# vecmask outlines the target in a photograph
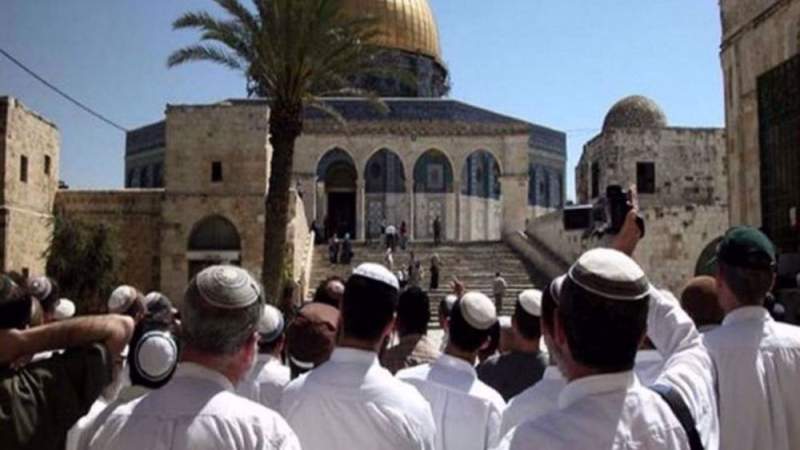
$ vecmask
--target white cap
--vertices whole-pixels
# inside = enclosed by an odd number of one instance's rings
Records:
[[[44,300],[49,296],[52,291],[52,284],[48,278],[44,276],[38,276],[30,280],[28,284],[28,288],[31,294],[36,298],[40,300]]]
[[[381,282],[390,286],[399,291],[399,283],[397,277],[382,265],[373,263],[363,263],[353,270],[353,275],[355,275]]]
[[[168,333],[161,331],[151,331],[144,334],[137,344],[135,351],[135,363],[140,374],[146,379],[153,382],[163,381],[170,374],[177,363],[178,353],[178,349],[175,342]]]
[[[271,342],[275,340],[280,336],[284,329],[284,317],[280,310],[271,305],[267,304],[264,308],[262,315],[257,326],[257,330],[260,335],[260,340],[264,342]]]
[[[135,301],[138,295],[138,291],[133,287],[126,285],[122,285],[114,290],[108,300],[108,307],[109,313],[116,314],[125,312]]]
[[[511,328],[512,326],[512,320],[510,316],[501,316],[497,318],[499,324],[501,328]]]
[[[60,299],[55,308],[54,315],[54,319],[57,321],[64,320],[70,318],[74,316],[76,311],[76,307],[74,303],[70,300],[65,298]]]
[[[541,317],[541,306],[542,292],[535,289],[529,289],[531,290],[526,290],[519,294],[518,300],[523,310],[529,314],[536,317]]]
[[[467,323],[474,328],[480,330],[486,330],[490,328],[497,322],[497,318],[494,304],[487,296],[479,292],[467,292],[461,299],[459,303],[462,315]]]
[[[585,252],[570,269],[568,275],[571,281],[586,290],[607,299],[621,301],[635,301],[642,300],[650,294],[650,284],[645,274],[639,265],[632,259],[619,251],[603,248],[599,248]]]
[[[226,265],[219,265],[206,268],[197,275],[194,282],[203,301],[212,306],[227,310],[242,309],[250,306],[261,300],[262,295],[261,287],[247,271],[239,267]]]
[[[453,307],[459,298],[454,294],[450,294],[445,296],[444,300],[446,308],[448,312],[452,311]]]

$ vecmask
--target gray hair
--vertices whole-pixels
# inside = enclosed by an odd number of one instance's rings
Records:
[[[211,354],[224,355],[230,355],[240,350],[257,330],[257,325],[262,315],[263,307],[263,301],[258,301],[249,306],[238,309],[224,309],[212,306],[207,303],[199,291],[194,278],[190,283],[181,306],[182,324],[182,337],[186,345],[194,349]]]

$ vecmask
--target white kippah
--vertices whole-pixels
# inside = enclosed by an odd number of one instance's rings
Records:
[[[115,289],[112,293],[108,301],[108,307],[109,313],[116,314],[126,311],[133,303],[137,297],[137,293],[136,289],[130,286],[124,285]]]
[[[76,309],[75,304],[70,300],[65,298],[61,298],[57,304],[54,313],[54,317],[56,321],[63,320],[73,317],[75,315]]]
[[[459,303],[462,315],[467,323],[474,328],[480,330],[486,330],[490,328],[497,322],[497,318],[494,304],[487,296],[479,292],[467,292],[461,299]]]
[[[177,363],[178,353],[177,345],[170,335],[162,331],[152,331],[145,334],[139,341],[135,350],[135,361],[139,372],[146,379],[153,382],[163,381],[171,372],[174,367]]]
[[[452,311],[453,307],[459,298],[457,296],[453,294],[448,294],[444,299],[445,305],[446,307],[448,312]]]
[[[523,310],[532,316],[541,317],[541,306],[542,292],[536,289],[524,290],[519,296],[518,300]]]
[[[611,300],[626,301],[635,301],[643,299],[649,295],[650,287],[649,281],[641,268],[633,259],[618,251],[605,248],[600,248],[585,252],[570,269],[568,276],[576,284],[586,290],[600,296]]]
[[[29,285],[29,289],[32,295],[36,298],[40,300],[44,300],[49,296],[52,291],[52,284],[48,278],[44,276],[39,276],[30,280]]]
[[[373,263],[363,263],[353,270],[353,275],[355,275],[371,279],[388,285],[399,291],[399,283],[397,277],[382,265]]]
[[[261,300],[261,289],[259,285],[247,271],[238,267],[225,265],[227,266],[213,266],[205,269],[196,276],[195,283],[203,301],[215,307],[223,309],[243,309]]]
[[[145,306],[149,308],[150,304],[154,303],[162,298],[167,298],[161,293],[156,291],[152,291],[147,294],[144,298],[144,302]]]
[[[501,316],[497,318],[499,324],[501,328],[511,328],[512,326],[512,320],[510,316]]]
[[[284,328],[284,322],[283,313],[275,307],[271,305],[265,305],[264,310],[257,326],[257,330],[261,337],[261,340],[265,342],[272,342],[280,336]]]

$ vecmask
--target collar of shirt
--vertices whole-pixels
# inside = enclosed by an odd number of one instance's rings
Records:
[[[663,356],[656,350],[639,350],[636,354],[635,363],[653,363],[663,361]]]
[[[554,380],[563,380],[564,378],[560,371],[560,369],[556,366],[547,366],[543,374],[543,379]]]
[[[722,325],[729,325],[743,322],[754,321],[768,321],[772,320],[767,310],[761,306],[745,306],[736,309],[727,314],[723,320]]]
[[[451,369],[468,374],[475,378],[477,377],[477,373],[475,367],[467,361],[447,354],[442,354],[434,363],[434,365]]]
[[[258,354],[257,357],[257,362],[262,363],[264,363],[264,365],[275,363],[280,363],[280,362],[274,355],[268,354]]]
[[[625,371],[616,373],[590,376],[578,379],[568,383],[559,396],[558,401],[559,409],[563,409],[587,397],[617,391],[626,390],[638,383],[633,371]]]
[[[179,365],[174,375],[175,378],[183,377],[188,378],[199,379],[211,382],[218,385],[226,390],[230,392],[235,392],[235,388],[229,379],[221,373],[197,364],[189,362],[182,362]]]
[[[363,365],[368,366],[378,364],[378,356],[375,352],[357,349],[349,347],[336,347],[330,357],[330,361],[335,363]]]

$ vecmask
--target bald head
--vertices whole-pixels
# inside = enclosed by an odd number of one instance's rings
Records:
[[[712,277],[708,276],[700,276],[690,280],[684,289],[681,295],[681,304],[683,308],[693,320],[698,328],[704,326],[720,324],[724,316],[723,311],[719,305],[716,280]]]

